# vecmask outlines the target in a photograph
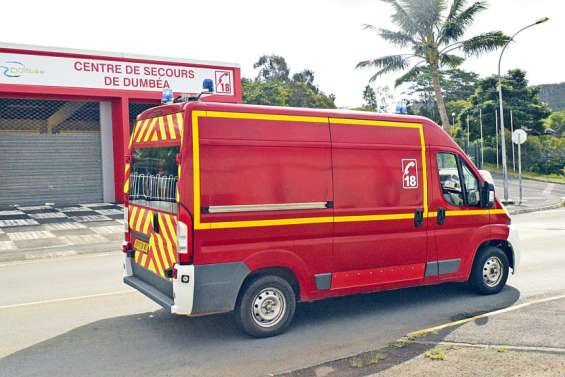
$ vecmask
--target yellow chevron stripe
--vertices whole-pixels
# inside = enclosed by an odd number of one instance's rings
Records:
[[[148,142],[150,137],[153,135],[155,124],[157,122],[158,118],[152,118],[150,124],[146,133],[143,139],[143,142]]]
[[[179,130],[180,135],[181,143],[182,144],[184,129],[183,118],[183,114],[179,112],[180,113],[176,113],[177,119],[177,123]]]
[[[166,270],[168,267],[168,262],[165,254],[164,253],[164,246],[162,238],[164,238],[162,236],[156,233],[152,236],[154,236],[156,240],[155,242],[155,246],[163,263],[163,270]]]
[[[142,220],[146,211],[144,208],[140,208],[139,210],[138,217],[135,228],[136,231],[141,232],[141,226]]]
[[[149,262],[149,266],[148,267],[151,272],[156,273],[155,267],[153,259],[152,258]]]
[[[145,266],[147,257],[147,254],[145,253],[141,253],[140,262],[139,264],[143,266]]]
[[[167,245],[167,252],[173,265],[176,261],[176,259],[174,253],[173,245],[171,240],[168,235],[163,235],[163,239],[164,238]],[[159,217],[159,223],[161,228],[165,228],[165,222],[163,218],[166,215],[163,215]]]
[[[167,121],[169,133],[172,140],[176,140],[176,133],[174,127],[173,117],[170,113],[168,116],[167,114]],[[176,113],[179,114],[181,113]]]
[[[140,142],[145,131],[150,120],[148,119],[146,119],[143,123],[140,130],[136,133],[136,137],[135,142],[138,143]]]
[[[126,173],[127,174],[130,168],[130,163],[126,163],[124,167],[124,173]]]
[[[166,221],[168,226],[169,232],[174,240],[172,240],[175,244],[177,241],[176,229],[174,229],[174,227],[172,223],[171,218],[170,216],[166,216]]]
[[[148,233],[149,224],[151,224],[153,220],[153,212],[149,210],[148,209],[146,218],[143,226],[143,233]]]
[[[152,256],[152,260],[155,264],[156,268],[156,272],[161,276],[164,276],[164,270],[158,257],[159,256],[158,254],[159,252],[155,243],[155,235],[152,236],[150,242],[150,248],[151,246],[153,252]]]
[[[165,130],[164,121],[164,117],[159,117],[158,120],[159,124],[159,128],[161,136],[161,140],[163,141],[167,140],[167,136]]]
[[[137,121],[132,133],[130,136],[129,145],[128,147],[131,148],[134,139],[136,134],[139,129],[141,123],[142,123],[141,121]]]
[[[129,191],[129,178],[127,178],[124,183],[123,191],[126,195]]]
[[[136,215],[138,211],[138,207],[132,206],[130,206],[131,212],[130,211],[129,225],[131,229],[134,229],[134,224],[136,217]]]

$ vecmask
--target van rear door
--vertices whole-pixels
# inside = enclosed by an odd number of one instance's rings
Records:
[[[178,198],[179,170],[177,161],[180,148],[182,132],[182,113],[176,113],[139,120],[132,134],[130,146],[129,176],[127,178],[125,189],[128,201],[128,226],[129,240],[133,248],[133,275],[158,289],[168,297],[172,297],[172,286],[170,282],[173,267],[178,260],[177,245]]]

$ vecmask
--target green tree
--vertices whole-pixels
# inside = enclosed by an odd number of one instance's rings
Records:
[[[560,111],[551,113],[549,117],[545,120],[545,127],[556,136],[561,137],[565,137],[565,110]]]
[[[371,86],[367,85],[364,89],[363,94],[363,98],[364,102],[363,107],[364,110],[376,112],[378,109],[378,105],[375,91]]]
[[[456,68],[463,63],[464,57],[455,53],[462,52],[464,56],[479,55],[496,49],[504,45],[509,38],[499,31],[483,33],[470,38],[464,38],[467,29],[473,22],[478,14],[486,8],[486,2],[479,1],[466,8],[466,0],[452,0],[449,6],[449,0],[381,0],[391,5],[394,10],[392,21],[398,26],[398,30],[379,29],[371,25],[364,25],[364,29],[376,31],[380,37],[401,48],[409,48],[412,52],[386,56],[359,62],[357,68],[375,67],[379,70],[369,79],[373,81],[381,75],[397,71],[407,71],[395,81],[397,86],[416,77],[425,66],[430,69],[435,98],[441,123],[449,134],[450,124],[443,97],[439,72],[442,67]]]
[[[457,68],[455,69],[442,70],[439,72],[442,91],[442,95],[446,104],[446,110],[449,117],[454,111],[457,116],[461,110],[457,110],[458,105],[450,106],[449,103],[455,101],[466,101],[470,96],[474,94],[475,88],[478,78],[478,74],[462,70]],[[437,106],[432,81],[431,69],[427,68],[422,68],[421,73],[408,82],[407,90],[404,93],[411,99],[411,105],[412,109],[415,114],[425,116],[439,123],[441,120],[437,111]]]
[[[332,95],[327,95],[320,90],[314,83],[314,73],[310,70],[306,70],[294,74],[290,78],[290,70],[288,65],[283,57],[276,55],[264,55],[254,64],[254,68],[258,69],[259,73],[255,79],[243,78],[242,81],[243,101],[246,103],[264,105],[286,106],[320,108],[335,108],[335,97]]]
[[[526,78],[526,72],[518,69],[508,71],[502,79],[502,87],[504,106],[505,126],[510,130],[510,110],[512,110],[514,128],[524,128],[531,134],[540,135],[545,133],[544,121],[550,114],[549,107],[539,99],[539,87],[530,87]],[[475,94],[470,97],[470,107],[460,114],[461,118],[469,114],[472,124],[471,133],[474,138],[479,137],[479,109],[482,109],[483,117],[483,134],[488,135],[495,135],[495,122],[494,113],[498,108],[497,76],[490,76],[478,81]]]

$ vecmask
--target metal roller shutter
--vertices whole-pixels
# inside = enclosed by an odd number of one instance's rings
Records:
[[[17,100],[16,104],[33,102],[32,105],[40,102],[43,107],[38,115],[37,110],[41,106],[25,107],[26,111],[21,110],[16,116],[0,112],[0,197],[0,206],[21,205],[31,205],[47,203],[65,204],[95,202],[102,202],[103,195],[99,114],[94,115],[99,108],[97,103],[87,103],[64,107],[70,102],[56,101]],[[57,127],[51,127],[50,132],[45,132],[45,123],[49,120]],[[44,107],[46,101],[57,105]],[[64,121],[52,122],[57,116]],[[29,125],[37,126],[41,129],[35,130]],[[26,129],[18,132],[17,128]]]

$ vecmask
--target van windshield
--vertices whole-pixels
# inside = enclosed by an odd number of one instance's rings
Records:
[[[176,199],[176,195],[178,180],[178,173],[176,157],[179,152],[179,146],[171,147],[147,148],[137,148],[132,151],[129,199],[130,203],[141,205],[150,208],[176,213],[177,208]]]

